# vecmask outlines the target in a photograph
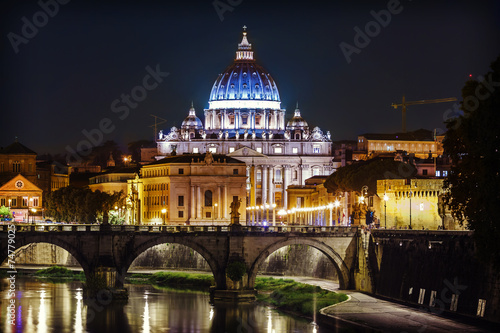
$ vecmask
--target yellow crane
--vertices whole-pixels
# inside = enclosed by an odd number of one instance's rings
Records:
[[[453,98],[434,99],[430,100],[408,101],[405,100],[405,96],[403,95],[402,99],[402,103],[398,104],[394,103],[390,105],[396,109],[401,106],[402,108],[402,132],[406,134],[406,110],[407,106],[412,105],[425,104],[429,104],[447,102],[457,101],[457,99],[453,97]]]

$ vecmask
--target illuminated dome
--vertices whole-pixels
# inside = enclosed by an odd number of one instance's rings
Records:
[[[193,128],[195,129],[199,129],[203,128],[203,125],[201,120],[196,116],[195,111],[195,110],[192,103],[190,110],[189,109],[189,114],[182,123],[181,129],[186,129]]]
[[[298,102],[294,113],[294,117],[287,123],[287,129],[293,130],[294,129],[305,129],[309,127],[307,122],[306,122],[304,118],[302,118],[300,111],[298,107]]]
[[[259,108],[280,109],[280,99],[278,90],[275,82],[269,73],[254,60],[251,44],[248,43],[246,30],[244,31],[242,41],[238,45],[238,50],[234,61],[223,73],[219,75],[212,88],[209,100],[210,109],[247,108]]]

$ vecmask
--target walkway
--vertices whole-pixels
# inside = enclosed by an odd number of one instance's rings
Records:
[[[442,332],[497,332],[500,330],[490,330],[471,325],[438,316],[426,310],[420,311],[414,308],[391,302],[382,300],[359,292],[353,291],[338,290],[338,284],[332,281],[307,277],[286,277],[300,282],[319,286],[327,290],[344,293],[350,296],[349,300],[339,304],[322,309],[322,314],[331,317],[333,323],[337,319],[341,321],[364,327],[362,331],[373,332],[417,332],[421,333]]]

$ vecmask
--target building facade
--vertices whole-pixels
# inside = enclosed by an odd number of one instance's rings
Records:
[[[214,82],[209,98],[209,108],[204,110],[204,123],[199,119],[193,106],[180,128],[172,127],[168,133],[159,132],[157,140],[157,160],[175,154],[202,154],[208,152],[215,154],[226,154],[244,162],[246,166],[248,205],[275,204],[280,208],[288,207],[286,187],[290,185],[303,185],[306,179],[316,175],[329,175],[340,163],[333,163],[331,136],[329,131],[325,133],[318,127],[310,128],[297,105],[292,118],[286,122],[286,110],[281,108],[281,101],[276,83],[269,73],[255,61],[252,46],[248,41],[246,30],[238,46],[235,59]]]
[[[13,215],[14,222],[34,222],[41,219],[42,215],[42,190],[22,175],[18,174],[4,184],[0,186],[0,205],[2,206],[9,207]]]
[[[246,163],[224,155],[214,155],[209,152],[205,154],[187,154],[170,156],[141,167],[141,176],[137,175],[134,179],[128,180],[127,187],[127,205],[128,211],[127,224],[179,224],[200,225],[219,224],[226,225],[230,223],[230,205],[234,200],[241,201],[239,209],[241,224],[246,223]]]

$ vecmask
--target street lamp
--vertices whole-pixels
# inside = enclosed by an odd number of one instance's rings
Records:
[[[287,211],[283,209],[281,209],[277,212],[278,215],[281,219],[281,223],[283,224],[284,215],[285,216],[287,215]]]
[[[31,208],[33,209],[31,210],[33,214],[32,220],[34,225],[35,221],[35,214],[37,210],[35,208]]]
[[[212,217],[212,224],[214,224],[215,212],[217,210],[218,204],[216,203],[214,203],[214,207]]]
[[[386,204],[389,199],[389,198],[386,193],[384,193],[384,197],[383,198],[384,202],[384,206],[385,214],[384,212],[385,220],[385,229],[387,229],[387,219],[386,208]]]
[[[161,211],[163,218],[163,225],[165,225],[166,214],[167,210],[166,208],[163,208]]]

